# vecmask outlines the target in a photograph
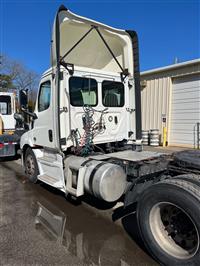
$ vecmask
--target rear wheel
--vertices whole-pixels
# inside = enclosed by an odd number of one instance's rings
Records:
[[[200,187],[200,175],[194,174],[181,174],[183,175],[179,175],[172,178],[175,179],[184,180],[192,183]]]
[[[166,180],[153,185],[145,190],[139,199],[137,211],[137,218],[138,224],[143,241],[154,257],[158,259],[161,264],[168,265],[177,265],[181,266],[196,265],[200,265],[200,190],[198,185],[182,180],[177,180],[173,179],[171,180]]]
[[[24,163],[25,167],[25,171],[28,178],[31,182],[36,183],[37,181],[37,177],[39,173],[37,162],[35,157],[34,153],[31,148],[27,148],[26,152],[25,153],[25,158]]]

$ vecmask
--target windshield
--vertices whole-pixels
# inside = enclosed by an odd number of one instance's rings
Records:
[[[11,97],[9,96],[2,95],[4,96],[0,96],[0,114],[5,115],[10,115],[11,113]]]

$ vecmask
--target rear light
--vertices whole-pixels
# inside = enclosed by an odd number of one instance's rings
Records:
[[[0,143],[0,148],[1,150],[4,146],[4,144],[2,143]]]
[[[0,143],[0,149],[4,148],[6,146],[14,145],[18,143],[15,142],[8,142],[4,143]]]

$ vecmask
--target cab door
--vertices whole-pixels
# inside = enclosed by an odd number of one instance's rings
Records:
[[[37,117],[34,121],[33,125],[32,134],[33,142],[35,145],[39,145],[45,147],[53,148],[55,147],[54,142],[55,144],[54,127],[54,116],[53,109],[54,111],[53,104],[54,106],[53,97],[53,87],[51,75],[49,75],[42,79],[39,89],[38,93],[38,97],[36,102],[35,113]]]

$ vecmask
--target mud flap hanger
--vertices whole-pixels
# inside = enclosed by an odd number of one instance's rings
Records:
[[[112,50],[109,46],[105,39],[99,30],[97,26],[92,25],[90,29],[66,52],[61,58],[60,56],[60,64],[64,66],[68,71],[70,75],[73,75],[74,71],[74,64],[68,63],[66,63],[63,59],[67,56],[78,46],[80,42],[86,38],[89,33],[93,30],[97,30],[96,31],[105,45],[108,50],[117,64],[121,70],[120,76],[122,81],[129,75],[128,69],[124,69],[117,59]]]

